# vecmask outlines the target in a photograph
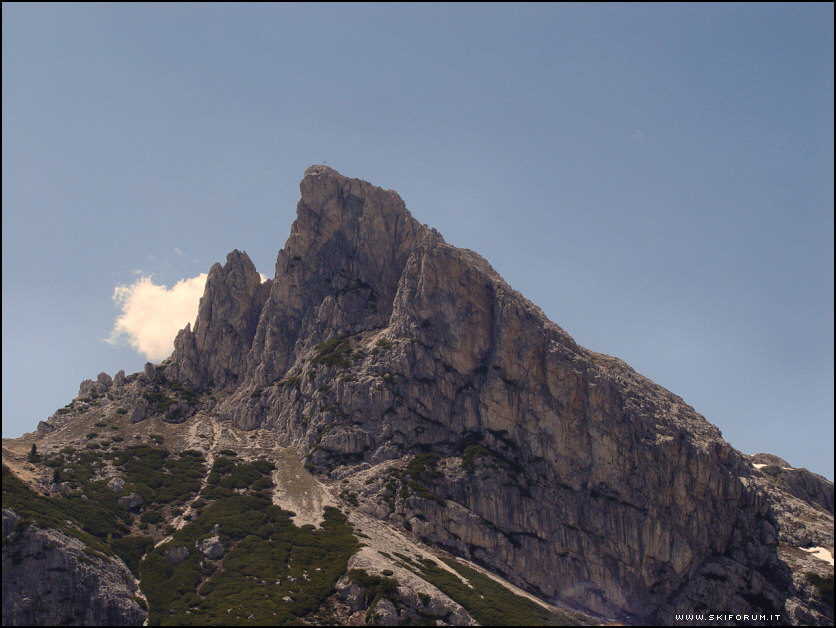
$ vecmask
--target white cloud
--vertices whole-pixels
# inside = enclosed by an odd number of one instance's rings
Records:
[[[641,140],[645,139],[643,134],[640,130],[636,129],[629,137],[633,140]]]
[[[200,298],[204,292],[207,274],[203,273],[196,277],[179,281],[171,288],[153,283],[152,276],[143,276],[130,285],[118,285],[114,290],[113,299],[122,311],[115,323],[108,342],[114,344],[124,337],[133,348],[150,360],[157,361],[169,356],[173,350],[173,342],[177,332],[188,323],[194,323],[197,313]]]

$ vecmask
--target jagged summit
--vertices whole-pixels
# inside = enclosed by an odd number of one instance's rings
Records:
[[[449,511],[427,518],[425,532],[516,577],[549,598],[558,595],[569,580],[597,582],[586,594],[585,607],[601,612],[647,616],[693,575],[694,566],[723,553],[736,552],[741,565],[770,561],[766,546],[734,545],[767,524],[756,497],[740,483],[752,466],[722,439],[719,431],[679,398],[637,374],[620,360],[586,350],[502,280],[480,255],[446,244],[438,233],[416,222],[397,193],[343,176],[327,166],[311,166],[300,184],[301,196],[291,234],[278,256],[275,278],[260,286],[245,260],[229,263],[208,282],[194,334],[183,331],[166,369],[167,376],[200,390],[226,385],[230,394],[215,411],[241,429],[269,427],[306,452],[314,465],[339,467],[365,461],[376,465],[423,449],[454,457],[474,446],[501,452],[526,479],[511,491],[471,480],[454,482],[446,494],[470,512],[455,525],[469,532],[450,537]],[[505,541],[484,544],[483,520],[506,531]],[[322,354],[331,344],[340,356]],[[316,392],[328,387],[327,403]]]
[[[127,433],[151,422],[183,427],[191,435],[209,423],[212,432],[227,430],[262,455],[284,445],[295,449],[322,483],[339,482],[338,494],[350,512],[398,527],[426,543],[475,562],[545,600],[624,621],[670,624],[683,609],[762,609],[764,613],[783,613],[795,623],[826,622],[828,611],[804,584],[804,570],[815,560],[797,549],[813,545],[832,548],[833,484],[811,473],[750,460],[722,439],[719,430],[677,396],[634,371],[619,359],[586,350],[503,280],[479,254],[447,244],[438,232],[415,221],[398,194],[316,164],[306,170],[291,234],[278,254],[275,276],[263,283],[246,253],[235,251],[210,270],[195,325],[179,332],[172,357],[138,375],[89,382],[96,390],[97,411],[70,409],[51,419],[42,431],[57,442],[64,429],[119,404]]]

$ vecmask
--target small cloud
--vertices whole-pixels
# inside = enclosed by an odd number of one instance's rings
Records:
[[[181,256],[182,258],[183,254],[182,250],[178,247],[175,246],[173,249],[176,255]]]
[[[643,134],[640,130],[636,129],[630,136],[630,139],[635,140],[641,140],[645,139]]]
[[[261,279],[261,283],[264,283],[268,278],[266,275],[260,272],[259,273]]]
[[[173,350],[173,342],[177,332],[188,323],[193,323],[197,314],[200,297],[204,292],[207,274],[203,273],[196,277],[179,281],[171,288],[153,283],[153,276],[144,276],[129,285],[118,285],[114,290],[113,299],[122,312],[116,321],[107,342],[114,345],[124,338],[137,351],[152,361],[160,360],[170,355]]]

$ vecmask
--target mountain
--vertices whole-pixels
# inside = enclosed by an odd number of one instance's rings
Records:
[[[272,279],[263,282],[250,259],[237,249],[211,268],[194,326],[179,331],[171,357],[132,376],[102,374],[81,384],[78,397],[38,426],[37,432],[3,444],[3,623],[135,623],[147,613],[151,623],[396,623],[503,624],[683,623],[678,615],[712,614],[708,623],[735,625],[744,612],[751,623],[833,624],[833,483],[767,454],[745,456],[722,439],[721,432],[675,395],[637,373],[621,360],[585,349],[502,279],[479,254],[447,244],[438,232],[414,220],[398,194],[314,165],[305,171],[295,220]],[[80,597],[104,600],[98,613],[49,579],[56,572]]]

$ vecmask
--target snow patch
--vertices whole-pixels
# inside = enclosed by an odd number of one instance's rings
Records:
[[[832,566],[834,566],[834,559],[832,553],[827,549],[823,547],[817,546],[818,547],[804,548],[799,548],[813,555],[814,557],[829,563]]]

